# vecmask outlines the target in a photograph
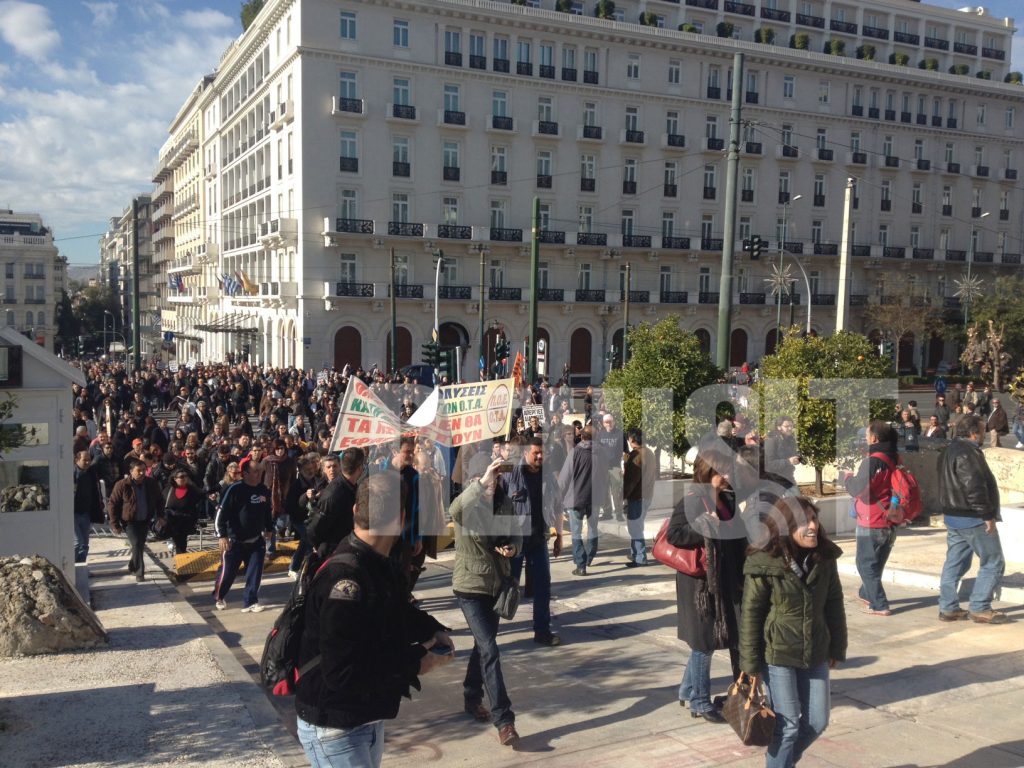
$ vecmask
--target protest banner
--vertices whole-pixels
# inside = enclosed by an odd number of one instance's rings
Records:
[[[349,447],[364,447],[396,441],[405,433],[428,437],[447,447],[455,447],[506,436],[509,429],[512,410],[512,380],[508,379],[471,384],[446,386],[438,389],[438,404],[436,416],[430,424],[414,429],[403,423],[369,387],[356,377],[352,377],[342,399],[330,449],[333,454]]]

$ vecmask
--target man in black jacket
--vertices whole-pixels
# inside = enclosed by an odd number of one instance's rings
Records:
[[[300,674],[296,688],[297,735],[313,766],[380,766],[383,754],[384,721],[396,718],[402,697],[410,697],[411,688],[420,689],[419,676],[452,661],[455,647],[440,622],[411,604],[405,580],[394,567],[389,554],[401,527],[400,487],[384,474],[369,477],[359,485],[354,509],[354,529],[311,584],[306,600],[305,626],[299,658]]]
[[[991,608],[994,591],[999,585],[1005,569],[1005,563],[996,525],[1000,518],[1000,499],[998,486],[980,447],[985,439],[981,418],[973,415],[963,418],[958,426],[958,435],[944,452],[939,466],[938,493],[947,531],[947,554],[940,580],[939,617],[943,622],[969,618],[978,623],[1002,624],[1008,621],[1007,615]],[[975,553],[979,559],[979,568],[970,597],[969,612],[959,608],[958,585],[968,570]]]
[[[103,502],[99,486],[99,478],[91,463],[90,454],[86,449],[76,453],[74,476],[74,502],[73,507],[75,538],[75,563],[86,563],[89,549],[89,539],[92,522],[101,523],[104,518]]]
[[[356,488],[365,471],[366,453],[360,448],[350,447],[343,452],[340,459],[336,456],[330,455],[324,458],[322,464],[326,484],[315,498],[315,511],[307,521],[307,541],[322,559],[330,556],[338,545],[353,529],[353,508]]]
[[[226,490],[215,521],[222,561],[218,571],[214,593],[217,611],[226,609],[226,597],[242,562],[246,562],[246,582],[243,594],[243,612],[260,612],[265,608],[257,601],[266,551],[266,541],[272,537],[273,523],[271,512],[270,490],[261,482],[262,469],[250,457],[241,459],[242,481],[232,485]]]

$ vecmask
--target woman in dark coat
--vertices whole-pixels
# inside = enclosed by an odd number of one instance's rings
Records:
[[[201,505],[205,500],[202,494],[190,481],[188,472],[180,468],[172,473],[172,484],[167,490],[165,501],[166,525],[172,554],[183,553],[187,550],[188,537],[195,529]]]
[[[736,496],[729,482],[735,457],[730,452],[709,450],[699,453],[694,463],[693,483],[690,490],[673,511],[666,538],[673,546],[687,548],[706,547],[708,576],[698,578],[676,572],[678,638],[690,645],[691,653],[678,692],[681,705],[689,703],[692,717],[718,723],[726,722],[711,700],[710,679],[711,658],[715,650],[729,648],[734,680],[739,674],[738,640],[738,622],[742,597],[743,567],[747,542],[744,526],[736,514]]]

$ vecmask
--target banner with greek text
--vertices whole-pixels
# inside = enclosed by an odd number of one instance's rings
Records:
[[[437,412],[433,422],[425,427],[414,429],[403,423],[371,389],[358,378],[352,377],[343,396],[330,450],[333,454],[349,447],[364,447],[397,441],[404,433],[430,437],[445,446],[455,447],[507,436],[510,425],[513,399],[512,379],[507,379],[470,384],[452,385],[439,388]]]

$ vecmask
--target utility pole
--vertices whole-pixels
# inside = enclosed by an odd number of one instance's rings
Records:
[[[481,242],[478,246],[480,260],[479,271],[479,367],[480,382],[487,378],[487,362],[485,314],[485,293],[486,289],[485,280],[485,269],[486,251],[485,247]]]
[[[539,248],[539,198],[535,196],[532,203],[531,230],[532,234],[531,241],[530,301],[529,306],[530,323],[529,334],[524,352],[525,363],[523,380],[528,383],[533,382],[533,375],[536,370],[536,364],[534,359],[538,329],[538,308]]]
[[[630,296],[631,284],[631,263],[627,262],[625,266],[624,314],[623,338],[621,356],[622,369],[625,368],[627,361],[627,352],[628,348],[627,341],[627,336],[629,329]]]
[[[732,279],[735,240],[736,194],[738,173],[743,87],[742,77],[744,57],[743,53],[735,53],[733,61],[732,86],[732,107],[730,121],[730,134],[727,161],[724,224],[721,277],[720,278],[716,358],[715,362],[718,367],[724,369],[729,366],[729,349],[731,332]]]
[[[132,280],[132,319],[133,367],[136,372],[140,370],[141,366],[140,325],[140,288],[139,265],[139,203],[138,198],[133,198],[132,207],[133,230],[132,235],[133,271]]]
[[[390,299],[391,323],[391,337],[392,341],[391,346],[390,366],[392,374],[397,373],[398,369],[397,362],[397,299],[396,295],[397,291],[396,280],[396,259],[394,247],[390,247],[391,282]],[[435,307],[438,298],[435,293]]]
[[[852,199],[854,183],[854,178],[848,178],[844,198],[844,204],[843,227],[840,244],[840,262],[837,305],[836,332],[845,331],[849,310],[850,286],[849,278],[850,268],[850,234],[852,211]]]

